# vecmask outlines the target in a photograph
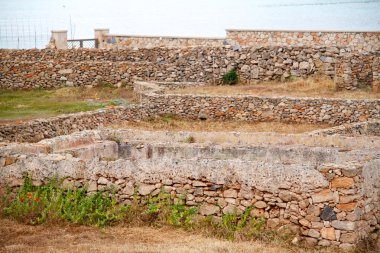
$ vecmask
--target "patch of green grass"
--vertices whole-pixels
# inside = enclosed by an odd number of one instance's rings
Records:
[[[52,116],[67,113],[73,113],[83,111],[88,111],[110,106],[123,105],[128,104],[132,97],[132,91],[125,88],[97,87],[89,89],[81,87],[72,87],[70,88],[65,88],[50,90],[37,89],[33,90],[0,90],[0,120],[30,119],[31,118]]]

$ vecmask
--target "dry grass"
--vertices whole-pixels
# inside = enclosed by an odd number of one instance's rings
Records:
[[[328,253],[333,249],[313,249],[295,248],[279,243],[266,243],[258,241],[240,242],[234,242],[207,237],[200,234],[192,233],[180,229],[176,229],[169,227],[158,228],[148,227],[125,227],[121,226],[109,227],[102,229],[85,226],[51,225],[45,225],[35,226],[25,225],[6,219],[0,219],[0,252],[63,252],[116,252],[171,252],[175,253],[188,252],[204,252],[227,253],[231,252],[280,253]]]
[[[145,121],[127,121],[107,126],[113,128],[126,128],[146,130],[184,131],[195,131],[218,132],[236,131],[243,132],[266,132],[289,133],[301,133],[329,127],[328,125],[304,124],[290,124],[275,122],[259,122],[251,123],[253,122],[229,121],[202,121],[179,119],[167,116]]]
[[[334,81],[325,77],[316,76],[316,77],[305,79],[299,79],[287,82],[265,82],[257,84],[240,84],[233,86],[208,86],[187,88],[178,90],[170,91],[170,93],[183,94],[221,95],[247,95],[270,96],[282,96],[305,97],[341,98],[348,99],[380,99],[380,93],[373,93],[368,89],[361,89],[354,91],[336,91]]]

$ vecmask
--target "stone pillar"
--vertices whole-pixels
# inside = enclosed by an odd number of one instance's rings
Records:
[[[68,48],[67,43],[67,30],[58,30],[54,31],[55,30],[51,31],[51,42],[54,43],[56,49],[66,49]]]
[[[106,36],[109,35],[109,29],[107,28],[103,28],[105,29],[94,29],[94,33],[96,41],[97,48],[104,48],[104,43],[106,39]]]

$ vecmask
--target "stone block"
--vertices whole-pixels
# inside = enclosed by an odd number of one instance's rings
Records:
[[[340,177],[333,179],[331,182],[331,187],[334,188],[352,188],[354,186],[354,182],[353,178],[345,177]]]
[[[331,222],[332,227],[336,228],[337,229],[349,231],[354,231],[356,228],[356,224],[355,222],[347,221],[343,221],[335,220]]]

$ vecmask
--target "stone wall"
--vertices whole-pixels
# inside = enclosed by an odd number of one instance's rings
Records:
[[[369,147],[365,149],[348,149],[343,152],[339,148],[329,147],[308,147],[299,145],[271,146],[227,147],[223,146],[174,143],[147,142],[137,139],[125,138],[110,131],[87,131],[68,136],[63,136],[33,144],[11,144],[0,147],[0,188],[7,186],[15,187],[21,185],[25,174],[32,176],[35,185],[43,184],[53,177],[64,179],[63,186],[68,188],[84,186],[90,192],[114,187],[117,200],[126,204],[130,204],[135,195],[142,199],[164,191],[174,198],[185,197],[186,205],[198,207],[198,215],[219,217],[223,214],[236,212],[240,213],[249,207],[253,207],[250,216],[265,218],[266,228],[283,232],[289,230],[298,235],[295,240],[304,241],[309,245],[329,246],[333,245],[348,249],[377,228],[380,220],[380,174],[378,169],[380,160],[373,157],[373,151],[379,147]],[[112,140],[118,136],[117,142]]]
[[[103,82],[114,84],[122,83],[131,85],[134,80],[149,80],[175,82],[203,82],[217,84],[221,82],[221,78],[225,72],[233,67],[237,68],[241,82],[253,82],[273,80],[285,80],[295,77],[306,77],[318,73],[337,79],[340,86],[349,89],[354,89],[359,86],[371,86],[378,75],[378,65],[379,51],[364,55],[350,52],[343,48],[297,48],[290,47],[256,48],[244,48],[239,51],[226,47],[222,48],[214,48],[196,47],[194,48],[170,49],[166,48],[111,50],[0,50],[0,88],[35,88],[42,87],[47,88],[67,86],[76,86],[91,85]]]
[[[365,135],[380,136],[380,121],[365,121],[367,122],[362,122],[342,125],[326,129],[318,130],[309,133],[309,134],[314,135],[336,135],[336,134],[348,136],[356,136]]]
[[[154,36],[113,35],[105,34],[102,42],[103,48],[143,48],[164,47],[169,48],[200,47],[222,47],[226,45],[231,45],[237,47],[271,47],[275,46],[286,47],[290,46],[307,47],[329,47],[333,46],[342,47],[346,47],[359,52],[369,52],[378,50],[380,47],[380,31],[303,31],[253,30],[227,29],[225,38],[202,38],[192,37]]]
[[[46,138],[50,138],[75,132],[90,129],[94,129],[121,120],[127,120],[140,119],[146,117],[146,115],[143,108],[139,106],[129,106],[128,108],[120,107],[101,109],[94,111],[60,115],[61,116],[51,117],[44,119],[37,119],[19,123],[13,123],[4,125],[0,125],[0,142],[36,142]]]
[[[141,120],[159,115],[175,115],[182,118],[191,119],[226,120],[230,119],[257,122],[262,121],[269,121],[303,123],[326,123],[334,126],[347,123],[380,119],[380,100],[352,100],[336,99],[273,97],[243,96],[204,96],[164,94],[172,89],[183,87],[203,85],[203,83],[184,83],[162,82],[155,83],[135,82],[134,89],[140,100],[140,104],[127,107],[108,108],[90,112],[77,113],[42,119],[38,119],[25,122],[9,124],[0,126],[0,141],[36,142],[42,139],[70,133],[81,130],[90,129],[124,120]],[[357,132],[369,135],[379,135],[377,129],[378,123],[361,124],[325,131],[317,134],[329,134]]]
[[[297,123],[325,123],[333,125],[337,125],[354,122],[380,119],[380,100],[360,100],[309,98],[273,97],[263,97],[250,95],[242,96],[226,96],[188,95],[162,94],[163,92],[158,85],[136,82],[136,92],[140,94],[140,102],[145,105],[150,114],[155,115],[175,115],[179,117],[190,119],[199,119],[224,120],[228,119],[252,121],[256,122],[261,121],[293,122]],[[143,85],[145,89],[138,87]]]
[[[257,47],[280,46],[307,46],[314,47],[318,46],[327,47],[334,46],[351,48],[353,50],[361,52],[365,51],[369,52],[378,50],[380,46],[380,31],[366,32],[336,31],[286,31],[264,30],[232,30],[227,30],[227,38],[230,43],[246,47]]]
[[[106,35],[103,44],[104,48],[115,48],[119,49],[128,48],[150,48],[161,47],[170,48],[193,47],[222,47],[226,41],[224,38],[212,38],[190,37],[182,37],[160,36],[143,36],[121,35]]]

